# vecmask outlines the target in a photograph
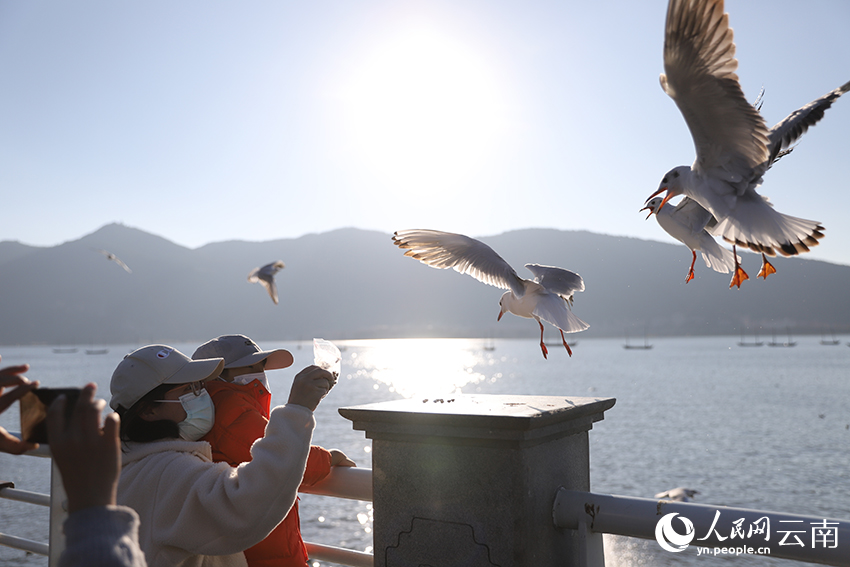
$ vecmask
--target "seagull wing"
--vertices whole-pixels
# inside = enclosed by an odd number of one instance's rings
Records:
[[[728,14],[723,14],[723,0],[670,0],[667,13],[664,48],[664,63],[665,73],[660,76],[662,88],[677,104],[692,134],[697,154],[694,169],[716,176],[736,185],[738,195],[746,190],[751,180],[758,179],[768,166],[768,130],[761,115],[744,97],[736,74],[737,64],[733,34],[728,22]]]
[[[277,287],[275,281],[272,276],[268,278],[262,277],[257,279],[263,286],[267,291],[272,300],[276,304],[280,303],[279,302]]]
[[[509,289],[519,298],[525,293],[524,280],[517,275],[514,269],[489,246],[478,240],[460,234],[422,229],[396,231],[391,239],[400,248],[405,250],[404,254],[432,267],[440,269],[452,268],[463,274],[467,274],[484,283],[502,289]]]
[[[116,257],[113,257],[114,261],[126,271],[129,273],[132,273],[132,271],[123,261]]]
[[[270,276],[274,276],[278,272],[285,267],[285,263],[279,260],[272,263],[270,263],[260,268],[260,273],[264,275]]]
[[[809,127],[813,126],[822,119],[826,110],[830,108],[833,102],[850,89],[850,81],[842,86],[833,90],[812,102],[793,112],[773,127],[769,133],[769,163],[773,164],[783,152],[791,146],[807,131]]]
[[[577,291],[584,291],[585,287],[583,280],[580,275],[574,272],[561,268],[530,263],[524,266],[535,275],[535,280],[547,290],[568,299]]]
[[[688,197],[684,197],[669,214],[680,224],[690,229],[692,233],[697,234],[704,229],[709,230],[715,226],[717,222],[713,215],[696,201]]]
[[[590,326],[571,312],[568,306],[568,302],[562,297],[555,293],[548,293],[544,292],[539,294],[536,305],[532,313],[541,319],[557,327],[566,333],[580,332],[586,329]]]

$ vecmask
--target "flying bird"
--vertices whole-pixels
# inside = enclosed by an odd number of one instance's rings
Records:
[[[132,270],[120,259],[114,254],[105,250],[101,249],[97,249],[97,251],[104,255],[107,259],[115,262],[124,269],[127,273],[132,273]]]
[[[700,493],[696,490],[690,489],[682,487],[678,487],[667,491],[656,494],[654,498],[671,500],[683,502],[687,502],[694,498],[695,495]]]
[[[276,273],[285,267],[284,262],[279,260],[254,269],[248,274],[247,282],[254,283],[259,283],[263,285],[274,303],[278,304],[279,300],[278,295],[277,288],[274,277]]]
[[[740,258],[727,249],[719,245],[707,229],[716,225],[716,221],[712,215],[695,201],[687,197],[683,198],[677,206],[668,205],[661,209],[662,197],[653,197],[641,211],[646,210],[650,211],[647,218],[655,213],[657,222],[668,234],[686,245],[692,251],[692,259],[686,279],[686,283],[694,279],[694,266],[696,259],[696,251],[700,251],[703,259],[707,267],[721,273],[728,273],[735,269],[736,261],[740,263]]]
[[[775,272],[765,256],[796,255],[807,251],[823,237],[824,228],[820,223],[779,213],[756,190],[772,163],[811,126],[818,122],[833,102],[850,88],[850,82],[792,113],[770,131],[758,110],[745,99],[738,80],[733,35],[722,0],[670,0],[667,13],[663,56],[665,72],[660,78],[662,88],[674,101],[682,113],[693,137],[697,156],[692,166],[677,166],[664,175],[658,189],[648,200],[666,191],[659,209],[673,196],[685,194],[710,212],[718,222],[711,232],[736,246],[743,246],[762,253],[764,275]],[[732,284],[740,286],[743,277],[736,254],[736,264]]]
[[[543,339],[544,328],[541,321],[545,321],[559,328],[563,344],[571,357],[572,353],[563,333],[572,333],[585,330],[590,326],[573,314],[570,309],[574,293],[585,289],[584,283],[579,274],[561,268],[531,264],[524,265],[535,276],[533,281],[519,277],[513,268],[490,247],[478,240],[459,234],[424,229],[396,231],[392,239],[395,245],[405,250],[404,254],[432,267],[440,269],[452,268],[463,274],[467,274],[484,283],[507,291],[501,297],[498,321],[507,311],[521,317],[535,319],[540,327],[540,345],[544,358],[548,358],[548,350]]]

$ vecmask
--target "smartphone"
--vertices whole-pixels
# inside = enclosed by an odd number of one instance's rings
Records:
[[[66,422],[69,420],[82,388],[37,388],[24,395],[20,400],[20,417],[22,438],[28,442],[43,444],[49,444],[46,423],[47,410],[56,398],[64,394],[66,398],[65,415]]]

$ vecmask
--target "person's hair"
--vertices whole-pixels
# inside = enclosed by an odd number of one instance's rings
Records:
[[[133,405],[129,409],[119,405],[117,412],[120,417],[120,436],[122,440],[137,442],[149,442],[167,438],[179,438],[178,424],[171,420],[163,420],[149,421],[142,418],[142,413],[152,407],[160,404],[153,400],[162,399],[167,392],[174,388],[175,384],[162,384],[149,392]]]

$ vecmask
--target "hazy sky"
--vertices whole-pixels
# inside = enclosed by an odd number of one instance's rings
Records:
[[[576,229],[672,242],[655,222],[638,211],[669,168],[694,161],[693,143],[677,107],[659,88],[666,0],[605,2],[457,0],[435,1],[111,1],[0,0],[0,151],[1,239],[48,246],[79,238],[110,222],[122,222],[190,247],[227,239],[268,240],[351,226],[390,232],[402,228],[432,228],[482,236],[528,227]],[[850,80],[850,3],[845,0],[728,0],[744,94],[751,100],[765,87],[764,115],[770,127],[792,111]],[[850,95],[839,100],[794,152],[768,172],[762,190],[780,211],[823,222],[827,238],[807,256],[850,265],[850,195],[845,178],[850,146]]]

